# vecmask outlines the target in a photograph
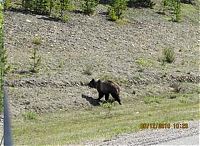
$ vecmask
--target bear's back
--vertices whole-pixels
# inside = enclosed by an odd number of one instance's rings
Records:
[[[100,92],[101,91],[104,93],[112,93],[119,94],[120,90],[120,89],[119,85],[118,85],[112,81],[108,80],[103,82],[101,80],[100,82],[99,80],[98,85],[99,83],[98,88],[100,88]]]

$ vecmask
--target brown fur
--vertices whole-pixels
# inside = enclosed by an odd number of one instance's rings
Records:
[[[115,83],[109,80],[102,82],[101,80],[95,81],[93,78],[88,85],[89,87],[97,89],[97,90],[99,94],[99,99],[98,97],[99,101],[105,94],[105,98],[106,102],[109,98],[109,95],[110,93],[115,100],[116,101],[120,104],[121,104],[121,101],[119,96],[120,90],[119,84],[118,86],[116,83]]]

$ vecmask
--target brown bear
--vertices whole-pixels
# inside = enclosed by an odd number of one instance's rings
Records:
[[[88,85],[89,87],[97,89],[98,93],[99,93],[99,97],[98,100],[100,100],[105,94],[105,100],[107,101],[109,98],[109,94],[113,95],[112,96],[115,100],[116,101],[121,105],[121,101],[119,96],[120,90],[119,84],[118,86],[116,83],[115,83],[109,80],[105,81],[100,81],[102,80],[95,81],[93,78],[89,83]]]

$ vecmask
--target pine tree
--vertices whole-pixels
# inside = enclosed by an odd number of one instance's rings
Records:
[[[122,19],[124,13],[127,8],[127,1],[125,0],[113,0],[111,4],[111,5],[108,10],[109,16],[112,21],[116,21],[118,19]]]
[[[55,4],[54,0],[50,0],[49,3],[49,15],[51,15],[53,7],[54,7],[54,2]]]
[[[94,13],[97,6],[99,4],[99,0],[84,0],[82,5],[82,9],[84,13],[89,15]]]
[[[31,0],[22,0],[22,6],[26,11],[29,10],[33,10],[33,2],[35,1]]]
[[[47,14],[48,12],[48,0],[35,0],[34,3],[34,11],[39,14]]]
[[[66,9],[67,11],[68,4],[69,6],[69,0],[60,0],[60,17],[63,18],[63,14]]]

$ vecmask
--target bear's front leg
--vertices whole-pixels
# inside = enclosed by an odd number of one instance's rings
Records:
[[[100,92],[99,91],[99,96],[98,100],[100,100],[104,95],[104,93]]]
[[[107,102],[109,98],[109,94],[105,94],[105,99]]]

